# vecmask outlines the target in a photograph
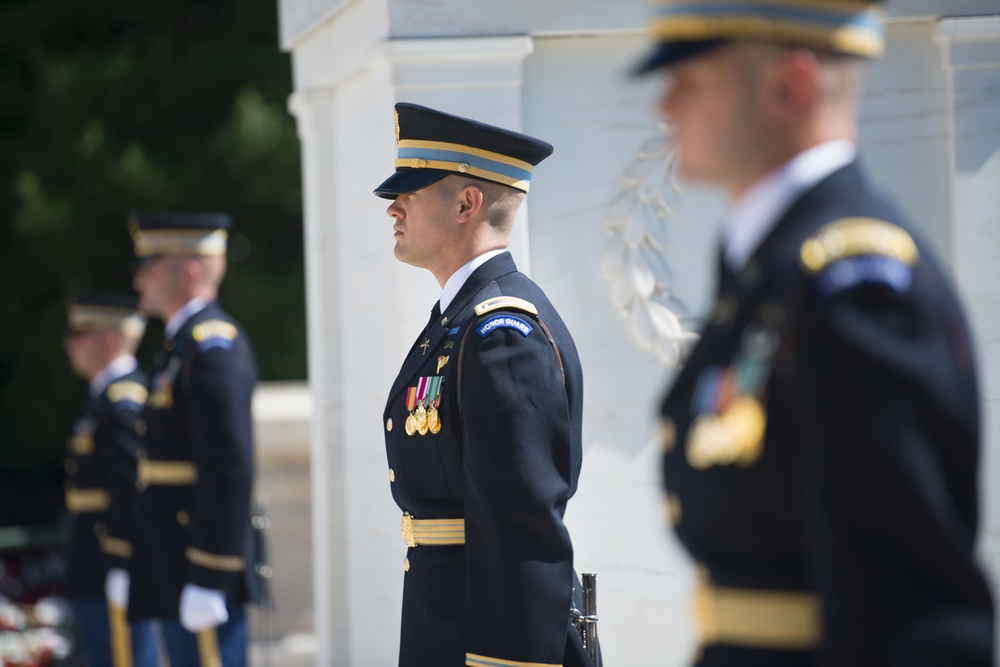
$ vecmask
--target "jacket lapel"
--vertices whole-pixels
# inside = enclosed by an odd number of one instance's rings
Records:
[[[448,336],[448,331],[455,326],[462,324],[460,316],[476,295],[499,277],[517,271],[509,251],[491,259],[474,271],[466,281],[444,313],[429,324],[416,340],[405,360],[389,394],[389,402],[409,384],[428,360],[435,358],[438,350]]]

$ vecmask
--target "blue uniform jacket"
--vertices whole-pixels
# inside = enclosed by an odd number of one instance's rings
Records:
[[[786,646],[752,647],[730,636],[717,637],[702,651],[700,665],[990,665],[994,638],[991,596],[972,552],[977,525],[977,465],[979,442],[979,399],[967,326],[948,278],[896,209],[872,191],[856,163],[831,174],[792,205],[738,276],[721,269],[718,300],[704,333],[662,405],[664,441],[663,473],[675,531],[703,570],[704,585],[741,591],[805,593],[798,599],[816,601],[815,627]]]
[[[444,313],[435,313],[406,358],[390,392],[383,417],[392,494],[401,511],[417,519],[464,519],[464,545],[409,547],[405,566],[400,654],[401,666],[518,665],[590,665],[569,619],[573,589],[580,590],[573,568],[573,547],[562,515],[576,488],[581,465],[582,372],[571,335],[543,292],[516,268],[508,252],[487,261],[473,273]],[[407,434],[406,421],[413,409],[413,400],[426,386],[439,386],[438,432]],[[500,308],[478,317],[473,308],[492,297],[515,296],[536,306],[538,318],[516,307]],[[540,323],[545,323],[558,349],[558,355]]]
[[[251,400],[257,377],[253,351],[244,330],[214,301],[190,318],[172,339],[168,337],[154,359],[146,405],[136,427],[142,438],[138,464],[138,503],[129,605],[129,618],[177,618],[182,587],[187,583],[224,591],[229,606],[258,598],[258,582],[253,570],[257,561],[250,511],[250,499],[254,476]]]
[[[66,475],[66,505],[72,515],[64,591],[67,596],[75,598],[103,596],[105,576],[109,567],[126,567],[131,556],[131,520],[134,507],[136,458],[139,439],[135,433],[135,423],[146,397],[146,376],[139,369],[112,381],[96,399],[87,398],[82,405],[67,443],[68,455],[65,461]]]

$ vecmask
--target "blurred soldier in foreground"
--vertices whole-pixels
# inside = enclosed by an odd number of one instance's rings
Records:
[[[978,393],[967,326],[948,276],[896,207],[873,189],[857,159],[857,109],[865,60],[883,50],[881,14],[877,3],[854,0],[662,1],[653,27],[660,43],[641,71],[662,70],[666,84],[659,110],[673,127],[682,177],[723,187],[730,203],[723,227],[717,302],[701,339],[662,405],[665,484],[670,515],[681,540],[701,566],[696,612],[702,640],[699,665],[718,665],[991,665],[993,644],[993,602],[972,550],[977,524]]]
[[[129,606],[130,617],[160,619],[172,666],[230,667],[246,665],[245,602],[257,599],[258,583],[253,571],[256,561],[250,514],[250,497],[254,475],[251,405],[257,374],[253,353],[245,331],[217,304],[217,293],[226,269],[228,214],[136,213],[129,223],[140,265],[133,280],[144,313],[163,319],[165,339],[154,360],[146,406],[135,428],[142,439],[138,465],[139,507]]]
[[[127,599],[121,588],[124,573],[131,556],[131,520],[134,508],[138,440],[134,425],[146,398],[146,376],[138,368],[134,353],[145,331],[145,318],[138,312],[136,298],[109,294],[74,294],[68,304],[68,331],[64,345],[74,374],[89,382],[89,392],[74,423],[66,461],[66,506],[73,515],[65,593],[72,603],[84,657],[89,667],[153,667],[156,663],[156,648],[152,623],[135,622],[130,631],[124,616]]]
[[[409,667],[592,665],[570,616],[571,606],[581,607],[579,582],[573,570],[573,547],[562,516],[576,488],[581,465],[582,372],[572,337],[544,293],[515,267],[507,248],[515,215],[526,194],[533,166],[553,152],[549,144],[527,136],[411,104],[397,104],[398,155],[395,172],[374,193],[393,202],[386,211],[393,221],[396,259],[431,271],[443,290],[426,327],[414,343],[391,389],[383,417],[392,494],[403,513],[403,538],[407,545],[399,665]]]

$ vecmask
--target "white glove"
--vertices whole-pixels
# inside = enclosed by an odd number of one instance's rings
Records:
[[[106,576],[105,585],[105,592],[107,601],[112,606],[122,609],[127,608],[129,595],[130,577],[127,571],[121,568],[110,568]]]
[[[184,628],[193,633],[218,626],[223,624],[229,619],[226,607],[225,596],[222,591],[204,588],[193,584],[187,583],[183,588],[180,601],[180,621]]]

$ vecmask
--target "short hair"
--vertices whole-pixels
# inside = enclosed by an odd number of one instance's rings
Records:
[[[512,228],[517,212],[525,198],[525,192],[512,187],[493,182],[468,177],[454,176],[449,176],[448,179],[453,187],[452,194],[456,194],[468,187],[475,187],[483,193],[483,203],[482,207],[487,221],[491,228],[500,233],[509,233]]]

